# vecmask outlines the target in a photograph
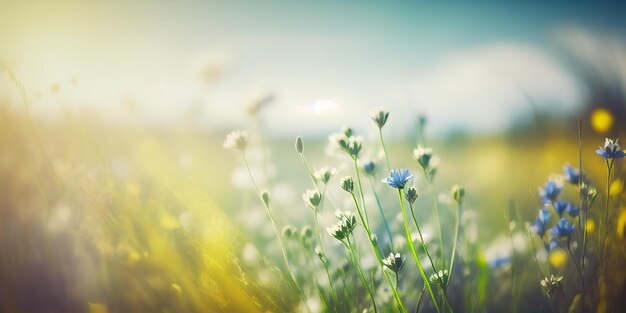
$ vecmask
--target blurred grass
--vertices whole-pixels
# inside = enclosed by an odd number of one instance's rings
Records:
[[[273,262],[262,253],[256,263],[245,262],[240,255],[250,241],[260,250],[269,249],[263,237],[246,228],[239,209],[248,209],[250,193],[232,188],[231,171],[238,163],[231,153],[221,148],[222,133],[200,133],[192,128],[142,130],[137,125],[105,123],[90,114],[67,112],[59,123],[32,118],[20,107],[2,104],[0,108],[0,198],[0,233],[0,310],[6,312],[227,312],[284,311],[294,307],[297,297]],[[539,208],[533,196],[551,173],[560,174],[564,163],[578,164],[578,148],[575,125],[567,125],[566,131],[554,131],[538,136],[512,138],[506,135],[487,137],[454,136],[434,143],[434,153],[442,158],[436,182],[440,191],[445,193],[456,182],[467,189],[466,206],[478,213],[478,242],[482,249],[506,229],[505,211],[510,200],[516,203],[521,221],[531,221]],[[267,138],[278,167],[274,181],[288,181],[295,190],[305,190],[309,182],[294,151],[292,138]],[[603,180],[604,164],[593,152],[603,139],[599,136],[586,131],[584,154],[584,168],[596,184]],[[394,167],[418,168],[411,156],[412,142],[390,140],[388,144]],[[333,160],[324,155],[325,139],[307,140],[307,155],[313,166],[333,165]],[[280,225],[291,223],[299,226],[312,222],[302,218],[302,208],[280,214]],[[480,299],[496,307],[506,298]],[[533,274],[520,278],[523,284],[536,284]],[[487,278],[483,275],[479,284],[482,291],[489,290]],[[260,276],[260,269],[269,269],[270,278]],[[452,218],[444,213],[443,220],[452,223]],[[536,287],[532,294],[540,297]],[[483,261],[482,270],[488,272]]]

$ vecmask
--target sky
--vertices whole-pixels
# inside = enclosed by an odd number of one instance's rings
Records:
[[[417,114],[426,114],[435,133],[458,130],[487,133],[505,130],[513,120],[530,112],[529,98],[544,110],[569,113],[584,104],[586,89],[564,60],[563,52],[599,42],[617,42],[620,50],[626,27],[621,8],[612,3],[580,4],[574,2],[474,3],[358,2],[306,1],[176,1],[0,1],[0,64],[10,68],[19,76],[29,93],[35,114],[53,116],[62,106],[74,110],[89,110],[114,120],[136,119],[150,125],[174,125],[193,115],[202,128],[246,128],[245,108],[254,101],[270,94],[276,99],[266,111],[267,126],[272,135],[325,134],[345,124],[359,129],[371,126],[367,117],[372,108],[383,107],[391,111],[389,132],[400,134],[411,128]],[[17,102],[17,93],[6,75],[0,75],[0,101]]]

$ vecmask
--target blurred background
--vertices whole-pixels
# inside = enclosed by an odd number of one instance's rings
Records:
[[[617,2],[436,3],[242,1],[238,2],[96,1],[0,1],[0,310],[4,312],[147,312],[280,311],[297,301],[272,265],[281,261],[263,210],[252,191],[246,169],[234,153],[221,148],[226,133],[237,128],[251,132],[250,158],[257,181],[276,198],[279,225],[292,224],[299,228],[313,222],[299,195],[311,186],[293,146],[296,135],[304,137],[308,161],[315,167],[336,166],[340,176],[353,174],[326,148],[328,136],[347,124],[366,139],[368,157],[378,157],[377,132],[368,115],[373,108],[382,107],[392,112],[384,131],[394,167],[417,168],[410,152],[424,139],[441,159],[437,183],[445,194],[455,182],[467,188],[467,204],[475,213],[479,226],[477,239],[488,258],[498,256],[492,240],[508,229],[504,213],[513,200],[521,219],[531,221],[537,211],[536,191],[550,174],[562,172],[563,163],[579,164],[578,123],[582,124],[584,168],[595,183],[604,181],[604,163],[593,153],[606,137],[626,137],[626,29],[625,8]],[[616,180],[624,181],[620,164]],[[490,303],[494,309],[508,297]],[[332,224],[331,210],[323,224]],[[616,296],[624,288],[617,281]],[[342,193],[334,192],[339,206]],[[541,297],[539,289],[528,293]]]

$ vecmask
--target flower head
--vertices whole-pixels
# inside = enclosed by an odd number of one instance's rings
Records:
[[[376,163],[372,161],[369,161],[365,163],[363,167],[366,174],[366,175],[373,176],[376,172]]]
[[[540,282],[541,285],[544,289],[547,295],[551,298],[556,292],[561,285],[560,281],[564,278],[561,276],[557,277],[553,275],[552,274],[550,278],[544,277]]]
[[[418,163],[422,168],[426,169],[430,167],[431,165],[430,160],[431,162],[432,156],[432,148],[426,148],[420,145],[417,145],[419,146],[415,149],[414,149],[413,153]]]
[[[377,109],[377,110],[371,112],[370,115],[371,119],[374,121],[378,128],[382,128],[386,123],[389,115],[389,112],[381,109]]]
[[[404,189],[405,186],[407,182],[413,178],[413,176],[408,169],[403,169],[399,170],[392,170],[389,177],[385,178],[386,179],[380,180],[384,183],[388,184],[390,187],[398,189]]]
[[[294,226],[290,225],[288,225],[283,228],[282,233],[283,237],[287,238],[285,239],[290,239],[297,235],[298,234],[297,230]]]
[[[324,167],[320,169],[316,171],[315,170],[314,176],[317,180],[322,182],[326,185],[330,180],[337,172],[338,171],[334,168]]]
[[[580,207],[572,203],[569,203],[566,209],[567,213],[572,217],[577,217],[580,213]]]
[[[547,229],[547,225],[550,219],[551,214],[549,210],[545,207],[541,209],[540,208],[538,215],[538,216],[531,226],[530,225],[530,230],[534,233],[540,237],[543,237]]]
[[[574,185],[578,185],[580,181],[581,177],[581,173],[579,169],[574,168],[569,164],[565,164],[564,167],[564,176],[567,182]]]
[[[306,204],[311,208],[315,210],[316,210],[320,203],[321,203],[322,197],[321,193],[316,190],[314,190],[308,189],[302,196],[303,199],[305,203]]]
[[[431,283],[435,284],[439,284],[440,286],[444,286],[448,280],[449,274],[447,270],[441,270],[436,273],[432,274],[429,279]]]
[[[621,158],[625,156],[626,156],[625,152],[621,150],[621,148],[618,143],[618,139],[614,140],[607,138],[605,140],[604,147],[601,146],[600,149],[596,150],[596,153],[606,159],[612,159]]]
[[[387,268],[393,272],[397,274],[402,268],[404,264],[404,261],[400,254],[401,253],[395,253],[391,252],[388,257],[384,258],[382,261],[383,265]]]
[[[313,230],[311,226],[310,225],[306,225],[301,229],[300,234],[301,240],[305,245],[309,246],[312,244],[313,240]]]
[[[337,210],[335,214],[338,219],[338,223],[332,226],[327,228],[327,231],[330,235],[339,240],[342,241],[349,236],[350,236],[356,227],[357,223],[356,218],[351,212],[347,211],[343,211]]]
[[[539,194],[544,202],[549,202],[547,201],[553,202],[557,199],[563,187],[562,183],[561,183],[554,179],[549,179],[544,186],[544,187],[539,189]]]
[[[457,203],[461,203],[463,199],[465,196],[465,189],[462,187],[458,185],[454,185],[451,190],[451,193],[453,198]]]
[[[557,224],[557,225],[552,228],[551,231],[553,235],[559,238],[565,238],[570,239],[575,230],[575,226],[571,223],[565,218],[561,218]]]
[[[415,187],[408,187],[405,193],[405,199],[411,204],[413,204],[416,200],[418,197],[418,193]]]
[[[223,147],[227,149],[236,149],[242,151],[244,151],[247,145],[248,141],[248,136],[247,132],[238,130],[232,132],[228,134],[223,144]]]
[[[566,201],[562,200],[558,200],[552,205],[559,216],[560,217],[561,217],[567,208],[567,206],[570,204]]]
[[[345,176],[341,181],[341,188],[347,192],[350,193],[352,193],[354,189],[354,182],[351,176]]]
[[[362,147],[362,138],[353,136],[349,137],[342,136],[338,139],[338,143],[341,149],[349,155],[352,159],[356,160],[359,154]]]

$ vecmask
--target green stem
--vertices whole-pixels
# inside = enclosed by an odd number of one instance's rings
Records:
[[[365,218],[365,221],[368,225],[368,229],[369,227],[369,221],[365,203],[364,195],[361,178],[360,175],[360,171],[357,163],[357,159],[355,157],[353,160],[357,178],[361,200],[362,207]]]
[[[406,313],[407,311],[402,301],[398,292],[397,288],[395,288],[388,274],[385,270],[384,265],[382,262],[382,256],[378,248],[374,244],[371,239],[372,238],[372,234],[370,229],[367,225],[359,206],[357,199],[353,192],[350,192],[360,219],[366,232],[368,236],[370,245],[375,255],[383,274],[392,290],[397,303],[401,312]]]
[[[352,247],[353,247],[349,236],[346,238],[347,242],[348,243],[346,243],[342,241],[348,250],[351,259],[355,267],[356,267],[360,277],[364,285],[370,296],[374,309],[375,312],[378,312],[377,307],[375,300],[375,297],[372,290],[369,285],[361,267],[357,257],[356,256]]]
[[[255,181],[248,163],[245,153],[241,151],[243,159],[251,179],[252,183],[257,194],[263,203],[279,243],[284,261],[291,278],[292,282],[298,291],[303,301],[308,312],[311,312],[310,307],[309,309],[306,296],[301,288],[297,282],[296,278],[291,268],[290,263],[288,259],[284,243],[282,240],[280,233],[275,222],[275,220],[269,206],[269,204],[264,201],[261,193]]]
[[[385,227],[389,240],[390,249],[393,250],[393,238],[389,225],[382,208],[379,197],[374,187],[374,185],[371,177],[369,177],[369,181],[374,195],[376,200],[377,205],[382,218],[384,222]]]
[[[424,175],[427,179],[429,185],[431,189],[435,208],[435,216],[437,220],[439,237],[440,251],[440,255],[442,264],[442,268],[445,268],[444,246],[443,241],[443,234],[440,216],[440,209],[435,187],[433,183],[428,176],[426,169],[422,168]]]
[[[462,203],[458,202],[457,208],[455,216],[455,230],[453,242],[452,252],[449,270],[448,272],[449,274],[448,279],[445,285],[446,290],[449,284],[449,283],[452,276],[452,272],[456,254],[457,244],[459,232],[460,224],[460,213],[462,209]]]
[[[608,220],[609,215],[610,197],[610,193],[611,175],[613,163],[613,158],[610,162],[607,158],[605,160],[607,167],[606,193],[606,199],[604,213],[604,217],[603,230],[604,234],[601,242],[602,244],[602,249],[601,258],[604,259],[605,253],[606,241],[607,236],[608,238],[609,229],[608,225],[609,219]],[[604,261],[602,268],[604,268]]]
[[[379,136],[383,149],[385,156],[387,167],[388,171],[391,172],[390,162],[389,159],[385,143],[383,137],[382,132],[382,128],[379,128]]]
[[[429,281],[419,259],[414,247],[412,238],[408,222],[407,216],[403,199],[403,195],[402,189],[398,189],[398,194],[401,207],[401,210],[403,217],[407,239],[409,246],[415,261],[417,265],[421,275],[424,281],[424,285],[425,285],[428,291],[435,306],[437,312],[440,312],[440,309],[433,291]]]

